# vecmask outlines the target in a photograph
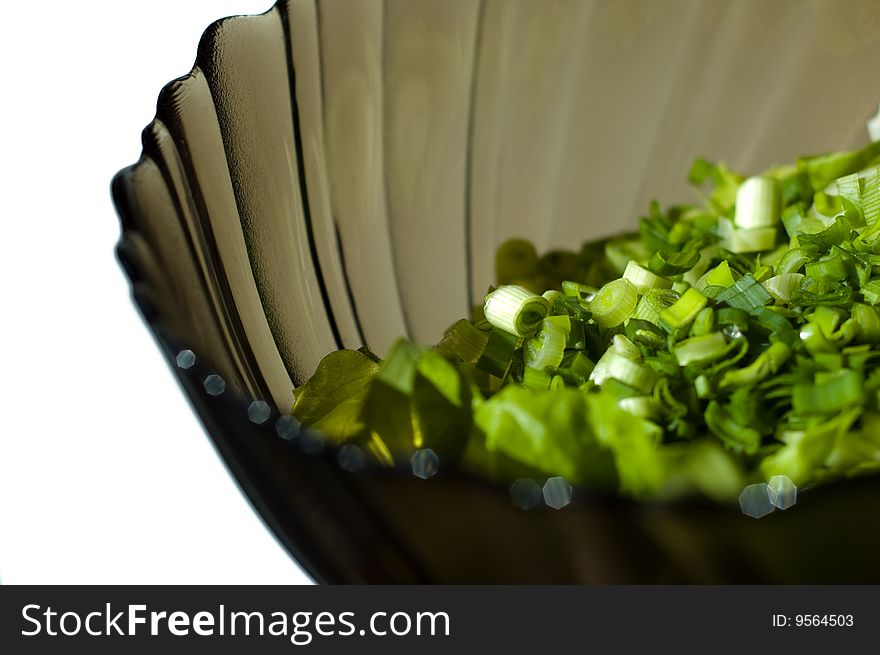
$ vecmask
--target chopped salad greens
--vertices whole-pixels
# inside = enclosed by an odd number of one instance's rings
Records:
[[[667,500],[695,494],[727,503],[748,484],[784,474],[800,487],[880,469],[880,241],[880,141],[858,150],[811,157],[746,178],[721,165],[698,160],[689,172],[692,185],[710,188],[700,204],[662,208],[654,201],[636,233],[584,243],[578,252],[553,251],[540,256],[529,242],[513,238],[500,246],[496,255],[497,283],[471,318],[456,321],[433,348],[399,339],[382,361],[367,350],[332,352],[322,360],[314,376],[295,391],[294,416],[332,440],[355,442],[385,466],[407,460],[416,448],[433,448],[443,466],[453,465],[504,483],[525,476],[561,476],[588,489],[648,500]]]

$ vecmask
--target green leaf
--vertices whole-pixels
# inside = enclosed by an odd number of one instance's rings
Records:
[[[333,439],[346,439],[358,435],[364,427],[360,418],[360,411],[368,390],[368,386],[379,370],[379,366],[367,356],[357,351],[341,350],[329,354],[321,360],[314,375],[302,386],[295,391],[295,400],[292,413],[301,423],[314,427]]]
[[[599,443],[593,431],[584,394],[576,390],[564,388],[555,391],[530,389],[516,386],[507,386],[478,407],[475,414],[475,422],[484,434],[487,451],[497,450],[512,458],[535,468],[550,476],[561,475],[571,482],[577,482],[596,488],[613,488],[616,478],[612,454]]]

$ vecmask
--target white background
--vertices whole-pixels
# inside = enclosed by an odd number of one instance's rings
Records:
[[[151,120],[160,87],[191,68],[200,34],[212,20],[231,14],[262,12],[271,6],[270,0],[155,0],[131,2],[52,1],[4,3],[0,26],[0,208],[0,332],[0,399],[0,579],[4,583],[306,583],[310,581],[275,541],[231,479],[191,411],[130,300],[128,285],[112,253],[120,230],[108,191],[111,176],[140,155],[140,130]]]

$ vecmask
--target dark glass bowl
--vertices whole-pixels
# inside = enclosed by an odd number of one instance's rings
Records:
[[[327,351],[365,344],[380,353],[401,333],[429,343],[491,283],[492,251],[506,237],[526,235],[543,248],[566,245],[630,226],[651,197],[682,200],[682,179],[693,156],[707,154],[742,170],[756,170],[799,154],[858,144],[878,94],[871,84],[880,49],[877,23],[820,1],[804,8],[783,3],[692,3],[379,0],[364,2],[290,0],[261,15],[223,19],[206,30],[193,71],[161,92],[156,119],[144,130],[142,159],[116,176],[112,192],[124,228],[117,252],[133,287],[133,296],[220,453],[256,509],[290,552],[319,582],[440,583],[878,582],[878,479],[863,479],[802,492],[797,506],[754,521],[733,508],[697,504],[647,505],[575,494],[567,508],[517,509],[505,489],[443,469],[428,481],[398,470],[348,472],[339,466],[336,453],[313,436],[275,427],[292,405],[292,388],[304,381]],[[195,363],[184,369],[175,360],[183,349],[195,353]],[[264,400],[272,416],[265,419],[249,405]]]

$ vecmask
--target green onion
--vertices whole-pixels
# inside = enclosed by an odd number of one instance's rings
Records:
[[[599,360],[590,375],[590,380],[600,385],[609,379],[614,379],[643,393],[651,392],[657,375],[650,369],[613,349],[609,349]]]
[[[806,265],[805,270],[807,276],[814,279],[823,277],[838,281],[844,280],[847,276],[847,269],[842,257],[838,255],[830,255],[819,259],[821,260]]]
[[[530,388],[537,389],[545,389],[549,388],[551,380],[551,376],[547,373],[544,370],[526,366],[523,372],[523,385]]]
[[[718,310],[716,322],[722,326],[730,326],[734,327],[740,332],[744,332],[748,330],[749,324],[749,317],[748,313],[741,309],[729,307],[723,307]]]
[[[764,379],[769,375],[778,371],[788,358],[791,351],[785,343],[777,342],[772,344],[750,364],[742,368],[727,371],[722,378],[719,385],[721,389],[732,387],[754,384]]]
[[[775,226],[779,220],[781,207],[781,190],[777,181],[771,178],[757,176],[746,179],[737,190],[734,222],[738,227],[750,230],[754,228],[765,228]]]
[[[531,242],[521,239],[511,239],[501,244],[496,251],[495,265],[496,277],[500,284],[508,284],[526,280],[534,276],[538,263],[538,256],[534,246]]]
[[[847,407],[858,405],[864,402],[863,378],[855,371],[843,369],[832,373],[816,373],[815,383],[794,385],[792,393],[792,404],[794,411],[804,415],[836,413]]]
[[[606,328],[614,327],[621,324],[631,316],[636,307],[638,299],[638,294],[634,286],[627,280],[621,278],[604,285],[595,295],[589,304],[590,309],[597,324]]]
[[[783,303],[788,303],[794,290],[800,287],[805,275],[798,273],[784,273],[770,278],[762,283],[767,292],[777,301]]]
[[[671,281],[652,272],[631,260],[627,265],[623,275],[623,278],[629,281],[636,290],[638,294],[642,295],[652,289],[665,288],[669,288],[673,285]]]
[[[736,282],[730,287],[726,289],[715,298],[716,302],[725,303],[732,307],[738,308],[750,312],[771,302],[772,298],[762,285],[758,283],[752,275],[748,274]]]
[[[871,280],[860,289],[865,302],[871,305],[875,305],[880,304],[880,278]]]
[[[699,279],[695,285],[698,290],[702,291],[708,286],[715,286],[728,287],[734,284],[734,279],[728,261],[724,260],[714,268],[707,272]]]
[[[693,337],[683,340],[676,344],[673,350],[679,365],[683,367],[696,362],[709,362],[721,357],[726,351],[727,343],[722,333],[714,332],[706,335]]]
[[[695,250],[682,252],[667,252],[659,251],[654,254],[649,261],[648,268],[658,275],[663,276],[677,275],[684,273],[692,268],[700,260],[700,252]]]
[[[660,312],[660,325],[669,332],[673,332],[690,324],[701,310],[705,307],[708,301],[706,297],[694,288],[689,288],[674,304]]]
[[[491,330],[485,349],[476,364],[477,368],[500,378],[504,376],[510,364],[515,351],[518,339],[515,335],[496,327]]]
[[[651,420],[656,420],[659,416],[659,410],[652,396],[629,396],[631,397],[621,398],[618,402],[618,406],[625,411],[631,414]]]
[[[595,367],[595,364],[582,352],[577,352],[573,358],[569,366],[570,371],[587,379]]]
[[[749,229],[737,229],[730,233],[725,240],[730,250],[735,253],[747,253],[771,250],[776,246],[777,232],[777,228],[758,227]]]
[[[559,366],[563,359],[564,351],[570,331],[570,325],[569,316],[554,316],[543,319],[541,327],[536,336],[526,340],[523,345],[523,360],[526,367],[541,369],[548,366]]]
[[[484,307],[484,312],[487,320],[494,326],[520,337],[527,337],[533,335],[539,328],[543,319],[547,314],[550,304],[546,299],[518,285],[502,285],[486,296]]]
[[[658,325],[660,321],[660,313],[667,308],[671,306],[679,299],[680,295],[674,291],[668,290],[650,290],[640,299],[632,318],[645,321],[653,324]]]
[[[861,204],[861,192],[859,174],[854,173],[838,178],[835,182],[838,196],[842,199],[846,199],[854,203]]]
[[[457,357],[462,363],[474,364],[478,361],[485,349],[490,335],[488,331],[480,330],[466,319],[460,319],[445,332],[441,341],[437,344],[436,349],[447,357]]]
[[[727,447],[736,452],[742,452],[749,454],[756,452],[760,445],[761,439],[760,433],[751,427],[736,422],[715,400],[709,402],[704,417],[707,425],[710,429]]]
[[[862,182],[860,190],[860,197],[861,207],[865,222],[870,226],[876,224],[880,218],[880,170],[875,168],[870,171]]]
[[[636,362],[642,362],[642,357],[641,352],[635,344],[623,334],[618,334],[613,336],[610,350],[612,350],[623,356]]]
[[[707,306],[698,313],[693,322],[690,329],[690,336],[701,336],[706,335],[714,331],[715,327],[715,312],[713,308]]]
[[[775,268],[777,273],[781,274],[798,272],[803,266],[816,258],[805,249],[799,248],[795,248],[790,250],[780,259]]]
[[[596,289],[592,287],[568,280],[564,280],[561,284],[562,291],[565,295],[574,297],[585,300],[589,300],[595,293]]]
[[[604,251],[606,257],[613,268],[618,274],[622,274],[630,261],[644,262],[650,258],[651,253],[645,246],[640,239],[612,239],[605,246]]]
[[[854,303],[852,307],[852,318],[857,328],[857,333],[859,340],[863,343],[875,343],[880,341],[880,318],[873,307],[859,303]]]
[[[849,238],[852,232],[852,226],[843,215],[839,215],[835,219],[833,223],[820,232],[815,234],[802,234],[798,235],[798,242],[800,247],[812,246],[819,252],[827,252],[834,245],[839,245],[845,240]]]
[[[338,442],[353,441],[384,465],[403,464],[416,448],[433,448],[450,469],[460,465],[506,484],[518,477],[544,478],[557,475],[601,493],[614,492],[659,501],[699,493],[732,502],[746,483],[785,473],[800,486],[880,470],[880,204],[880,144],[857,151],[812,157],[747,178],[720,165],[697,161],[691,172],[692,182],[710,187],[701,203],[663,208],[654,200],[636,233],[588,242],[571,251],[558,250],[539,255],[530,243],[517,239],[504,242],[496,254],[497,289],[490,289],[483,307],[472,307],[472,320],[454,322],[434,349],[399,339],[383,361],[366,351],[333,353],[321,361],[314,376],[296,390],[292,415]]]
[[[809,353],[815,357],[820,353],[825,353],[836,352],[836,348],[828,339],[817,324],[813,323],[809,323],[801,327],[799,334],[799,338]]]
[[[807,174],[814,191],[821,191],[832,182],[838,178],[861,170],[875,163],[880,155],[880,142],[873,142],[858,150],[847,152],[841,152],[800,159],[798,163],[798,168]]]

